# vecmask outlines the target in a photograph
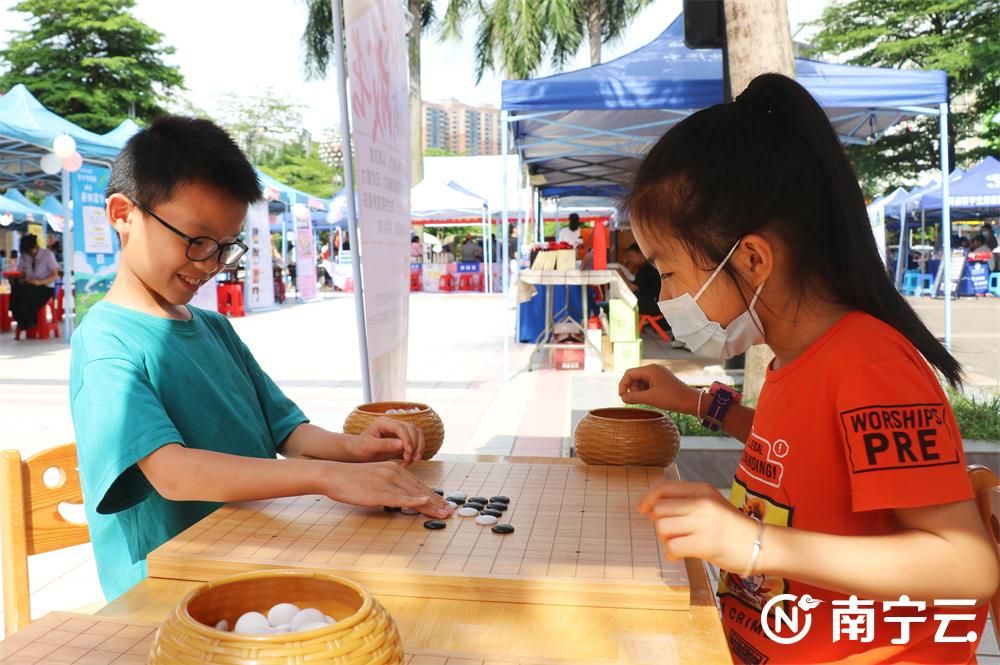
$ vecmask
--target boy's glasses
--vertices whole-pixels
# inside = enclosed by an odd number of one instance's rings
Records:
[[[227,243],[220,243],[214,239],[206,236],[192,237],[187,235],[164,220],[138,201],[132,200],[134,204],[169,230],[187,241],[186,257],[191,261],[202,262],[217,256],[220,265],[229,266],[235,265],[244,255],[248,251],[248,247],[243,243],[239,241]]]

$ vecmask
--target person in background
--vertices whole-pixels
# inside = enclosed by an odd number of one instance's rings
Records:
[[[634,242],[626,248],[622,258],[622,266],[635,277],[631,280],[623,273],[626,283],[632,292],[636,294],[640,314],[653,316],[658,318],[662,316],[658,306],[661,283],[660,277],[654,266],[644,256],[638,244]]]
[[[0,273],[5,272],[6,254],[6,250],[0,249]]]
[[[10,262],[12,266],[16,266],[19,257],[18,254],[18,250],[12,249],[10,253]]]
[[[50,250],[38,247],[37,236],[29,234],[20,237],[20,255],[17,261],[17,270],[23,275],[12,286],[10,310],[19,328],[25,330],[35,326],[38,314],[52,296],[54,292],[52,285],[59,276],[59,267],[54,255]]]
[[[990,223],[984,223],[981,228],[981,231],[985,241],[985,244],[992,250],[996,249],[1000,243],[998,240]]]
[[[471,235],[467,235],[465,241],[461,246],[460,251],[460,260],[463,262],[481,262],[483,258],[483,251],[481,247],[475,243]]]
[[[992,249],[988,246],[986,238],[983,234],[978,234],[972,238],[971,245],[969,252],[969,256],[980,254],[992,253]]]
[[[958,244],[961,249],[967,254],[971,246],[970,242],[968,238],[963,236],[959,239]]]
[[[411,263],[422,263],[424,254],[424,250],[418,235],[414,234],[411,236],[410,257]]]
[[[575,248],[582,243],[581,234],[581,223],[578,213],[570,213],[568,225],[559,231],[557,242],[568,244]]]

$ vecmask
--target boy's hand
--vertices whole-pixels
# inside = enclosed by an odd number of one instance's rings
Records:
[[[431,517],[446,518],[453,513],[445,500],[415,476],[395,462],[380,462],[364,464],[334,464],[339,473],[326,474],[324,494],[335,500],[358,506],[389,506],[415,509]]]
[[[697,411],[698,390],[691,388],[664,367],[659,365],[647,365],[626,370],[619,384],[619,395],[625,404],[644,404],[675,412],[693,414]],[[708,408],[706,403],[702,408]]]
[[[749,564],[759,525],[723,498],[717,489],[705,483],[699,483],[665,480],[653,486],[639,504],[637,510],[654,521],[657,537],[663,543],[666,559],[675,560],[687,557],[703,559],[725,570],[741,574]]]
[[[402,455],[402,465],[407,466],[421,460],[424,449],[423,431],[411,424],[386,417],[379,417],[365,430],[353,444],[354,459],[361,462],[382,461]]]

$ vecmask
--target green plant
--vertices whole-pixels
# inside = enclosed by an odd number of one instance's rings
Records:
[[[949,398],[963,439],[972,440],[981,440],[1000,441],[1000,394],[977,397],[964,395],[949,389]]]

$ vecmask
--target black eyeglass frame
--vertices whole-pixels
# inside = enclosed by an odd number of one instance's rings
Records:
[[[151,216],[166,228],[183,239],[187,241],[186,256],[189,260],[196,262],[204,262],[216,257],[220,266],[230,267],[236,265],[249,249],[245,243],[238,241],[227,243],[221,243],[213,238],[206,236],[191,237],[170,224],[141,203],[133,199],[128,199],[144,212]],[[203,258],[195,258],[190,255],[191,250],[198,242],[209,242],[215,245],[216,249]],[[223,252],[230,247],[239,247],[242,251],[229,261],[222,261]]]

